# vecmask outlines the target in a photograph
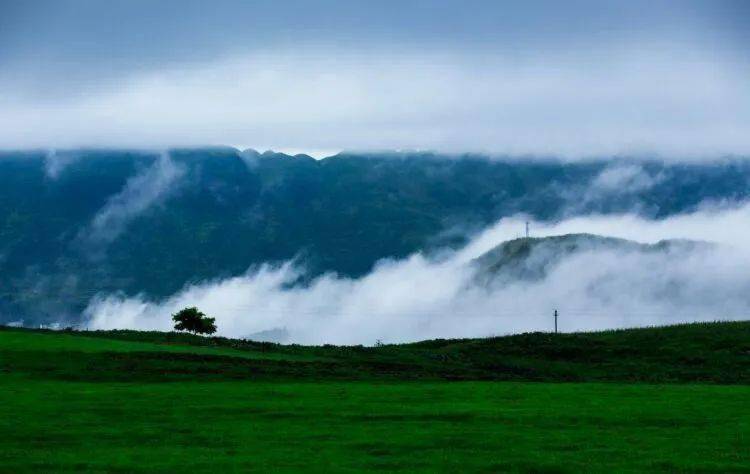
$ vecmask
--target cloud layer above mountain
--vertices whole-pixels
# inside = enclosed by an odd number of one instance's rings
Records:
[[[740,2],[574,2],[431,2],[427,5],[386,2],[375,7],[365,2],[220,2],[209,9],[201,2],[108,2],[106,9],[91,2],[69,1],[45,5],[8,7],[0,39],[0,148],[85,145],[146,147],[176,145],[221,144],[308,150],[429,148],[440,150],[576,156],[653,153],[683,158],[750,153],[750,92],[745,31],[736,20],[747,8]]]

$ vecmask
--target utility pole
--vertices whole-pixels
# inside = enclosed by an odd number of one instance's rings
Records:
[[[525,230],[526,238],[529,238],[529,223],[527,220],[525,223]]]
[[[554,331],[556,335],[558,332],[558,312],[555,308],[554,313]]]

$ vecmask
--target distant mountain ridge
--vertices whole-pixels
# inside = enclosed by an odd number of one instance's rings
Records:
[[[343,153],[320,160],[302,155],[213,147],[155,152],[119,150],[58,150],[54,152],[0,152],[0,322],[26,322],[75,321],[94,295],[117,292],[163,299],[190,283],[242,274],[252,265],[298,259],[312,277],[327,271],[353,277],[368,273],[380,258],[403,258],[415,252],[463,245],[470,233],[507,216],[522,213],[544,222],[572,215],[633,212],[653,219],[693,210],[706,201],[746,201],[750,196],[750,161],[739,159],[703,164],[620,161],[561,162],[552,160],[489,159],[480,155],[441,155],[427,152]]]

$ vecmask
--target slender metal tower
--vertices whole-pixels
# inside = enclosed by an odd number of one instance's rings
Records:
[[[554,331],[556,335],[558,332],[558,311],[556,310],[554,310]]]
[[[530,222],[526,221],[525,226],[525,233],[527,239],[529,236],[529,223]]]

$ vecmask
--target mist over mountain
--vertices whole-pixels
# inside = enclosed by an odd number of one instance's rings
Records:
[[[428,256],[462,248],[481,230],[505,217],[524,215],[535,222],[552,223],[578,216],[631,214],[647,220],[659,220],[715,206],[740,204],[749,198],[750,161],[735,158],[701,164],[627,159],[564,162],[551,159],[525,159],[425,153],[343,153],[317,161],[308,156],[225,148],[199,148],[155,152],[112,150],[60,150],[53,152],[2,152],[0,158],[0,322],[77,324],[94,297],[114,294],[156,301],[169,297],[190,285],[238,277],[261,265],[294,262],[295,274],[283,285],[304,287],[323,275],[333,274],[350,279],[366,278],[382,259],[401,260],[418,253]]]

